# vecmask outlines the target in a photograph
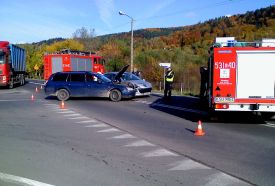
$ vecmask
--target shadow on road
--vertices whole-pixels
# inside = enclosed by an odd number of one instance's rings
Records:
[[[151,108],[188,120],[193,122],[197,122],[199,120],[215,123],[221,123],[240,124],[238,123],[247,124],[259,124],[266,123],[264,118],[258,113],[248,112],[212,112],[207,109],[207,104],[202,102],[199,98],[195,97],[185,96],[173,96],[169,99],[163,99],[163,97],[157,94],[158,99],[150,105]]]

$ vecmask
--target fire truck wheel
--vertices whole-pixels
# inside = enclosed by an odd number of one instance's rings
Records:
[[[111,90],[111,91],[109,96],[111,101],[117,102],[121,100],[122,96],[120,91],[116,89],[115,89]]]
[[[70,96],[68,91],[65,89],[61,89],[57,91],[57,96],[58,100],[63,101],[64,101],[68,100]]]

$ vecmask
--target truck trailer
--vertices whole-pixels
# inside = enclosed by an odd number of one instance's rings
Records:
[[[12,44],[11,44],[7,41],[0,41],[0,86],[4,86],[6,87],[13,88],[15,84],[25,85],[26,65],[26,54],[24,49]]]
[[[231,38],[225,43],[219,43],[219,38],[209,51],[210,55],[207,70],[201,69],[202,79],[201,92],[201,97],[207,100],[209,109],[216,111],[249,111],[258,112],[269,115],[275,115],[275,40],[270,39],[259,42],[237,42]]]
[[[104,66],[105,62],[102,56],[96,55],[95,53],[64,49],[63,51],[48,54],[48,53],[44,55],[44,79],[47,81],[51,74],[52,74],[56,72],[75,71],[88,71],[95,72],[103,74],[105,70]]]

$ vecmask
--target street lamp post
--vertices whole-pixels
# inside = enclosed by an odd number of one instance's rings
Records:
[[[119,11],[119,15],[124,15],[130,18],[131,20],[131,57],[130,61],[131,59],[130,64],[130,69],[132,73],[133,71],[133,25],[134,19],[132,17],[121,11]]]

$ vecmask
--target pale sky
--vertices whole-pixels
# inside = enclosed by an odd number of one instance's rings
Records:
[[[0,29],[0,40],[6,40],[15,43],[36,42],[58,37],[67,38],[72,37],[72,33],[81,27],[85,27],[89,29],[95,29],[95,35],[102,35],[114,33],[127,32],[131,29],[130,24],[131,18],[119,15],[118,12],[122,11],[134,19],[134,29],[151,28],[157,28],[183,26],[190,25],[217,17],[228,15],[239,14],[273,5],[275,5],[275,0],[77,0],[8,0],[1,0],[0,9],[1,24]]]

